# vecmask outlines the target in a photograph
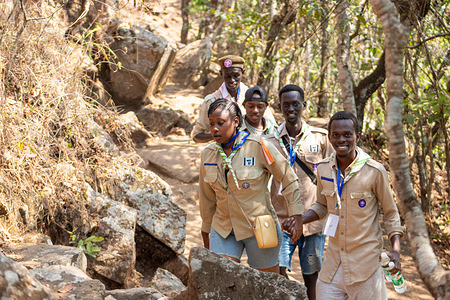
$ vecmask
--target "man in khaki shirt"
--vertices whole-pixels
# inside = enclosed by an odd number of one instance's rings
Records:
[[[328,127],[329,132],[328,137],[335,151],[330,157],[319,163],[317,170],[318,181],[317,188],[317,202],[302,216],[305,224],[324,217],[329,213],[327,228],[324,232],[329,236],[329,242],[324,257],[323,266],[320,272],[316,290],[318,299],[387,299],[384,277],[379,260],[383,248],[382,231],[379,221],[379,204],[384,211],[384,223],[391,245],[391,251],[386,252],[395,265],[393,272],[401,271],[400,252],[400,239],[403,234],[403,228],[400,224],[400,218],[391,192],[386,170],[381,164],[371,159],[363,150],[356,146],[360,136],[357,119],[352,113],[342,111],[335,114],[330,120]],[[289,220],[283,226],[289,228]]]
[[[241,82],[245,72],[244,65],[245,67],[245,61],[242,57],[234,55],[227,55],[219,59],[217,63],[221,66],[220,76],[222,76],[224,81],[220,88],[213,93],[206,96],[200,107],[199,115],[194,125],[193,131],[191,132],[191,136],[196,143],[204,143],[212,141],[213,139],[209,130],[209,122],[207,113],[211,103],[220,98],[223,98],[237,102],[242,112],[245,113],[245,109],[242,105],[247,90],[247,86]],[[270,109],[266,109],[264,113],[265,118],[275,124],[277,124]]]
[[[327,131],[323,129],[312,127],[302,120],[302,113],[306,106],[303,90],[299,86],[290,84],[279,90],[280,108],[285,120],[274,134],[268,135],[268,139],[290,162],[291,166],[298,177],[301,199],[306,212],[316,200],[317,187],[313,182],[315,171],[319,162],[330,155],[333,150],[327,138]],[[315,290],[317,278],[322,264],[322,258],[326,236],[321,234],[325,220],[319,220],[303,226],[303,234],[297,242],[292,243],[290,234],[284,232],[280,256],[280,274],[288,278],[286,269],[291,270],[291,259],[297,247],[303,276],[307,290],[309,300],[315,300]],[[279,180],[273,179],[271,190],[271,199],[280,221],[288,217],[287,203],[284,197],[279,193],[281,185]],[[297,162],[298,157],[310,171],[309,175]]]

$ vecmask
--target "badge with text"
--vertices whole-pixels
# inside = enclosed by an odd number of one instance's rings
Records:
[[[244,157],[243,162],[243,166],[254,166],[255,164],[255,157]]]
[[[318,153],[319,151],[319,145],[317,144],[313,145],[310,145],[310,147],[309,151],[312,153]]]
[[[339,221],[339,216],[333,214],[329,214],[328,218],[327,219],[323,233],[324,234],[333,237],[335,236],[335,233],[337,229]]]

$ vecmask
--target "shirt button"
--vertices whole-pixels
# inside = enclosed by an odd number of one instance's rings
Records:
[[[345,232],[341,232],[341,235],[345,234],[343,233]]]
[[[344,218],[344,215],[341,215],[341,218]]]
[[[344,251],[344,248],[341,248],[341,251]]]

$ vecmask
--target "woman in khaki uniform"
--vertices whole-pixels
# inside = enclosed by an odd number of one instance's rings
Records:
[[[273,272],[278,272],[278,257],[282,235],[275,211],[271,203],[270,196],[267,186],[271,174],[282,182],[283,188],[281,192],[287,200],[289,216],[294,216],[296,227],[293,231],[293,239],[298,239],[302,233],[302,225],[301,216],[303,209],[300,199],[297,177],[290,168],[289,163],[276,149],[273,145],[259,136],[239,131],[243,118],[238,106],[235,102],[224,99],[219,99],[212,103],[208,111],[210,131],[215,141],[202,150],[199,183],[200,210],[202,221],[202,235],[205,247],[216,253],[235,261],[239,262],[244,249],[246,249],[249,265],[259,270]],[[259,249],[253,230],[255,218],[262,215],[271,215],[277,225],[278,245],[271,248]]]

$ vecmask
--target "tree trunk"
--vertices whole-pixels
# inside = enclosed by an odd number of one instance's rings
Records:
[[[389,162],[393,175],[393,182],[395,191],[400,201],[400,210],[406,222],[410,244],[415,263],[421,277],[431,294],[437,299],[448,299],[450,295],[450,271],[446,271],[440,266],[431,246],[423,213],[420,208],[417,198],[411,186],[407,156],[405,150],[404,134],[402,121],[403,97],[403,52],[410,29],[401,23],[394,6],[390,0],[369,0],[375,13],[381,21],[385,39],[387,90],[388,100],[386,112],[385,132],[389,143]]]
[[[321,64],[319,85],[318,102],[317,107],[317,111],[318,117],[323,118],[327,117],[328,113],[328,102],[327,93],[325,85],[325,80],[327,73],[328,69],[329,57],[329,51],[328,44],[330,39],[327,31],[328,23],[328,18],[322,25],[321,50]],[[328,14],[328,0],[322,0],[322,6],[326,14]]]
[[[187,8],[190,2],[190,0],[182,0],[181,3],[181,11],[182,23],[182,27],[180,37],[181,43],[186,44],[187,44],[189,28],[189,14]]]
[[[350,41],[348,20],[346,11],[348,6],[348,0],[341,0],[336,8],[336,26],[338,33],[338,37],[336,53],[336,60],[338,71],[338,78],[340,85],[343,105],[343,109],[356,114],[355,100],[353,92],[353,82],[348,64],[350,51]]]

